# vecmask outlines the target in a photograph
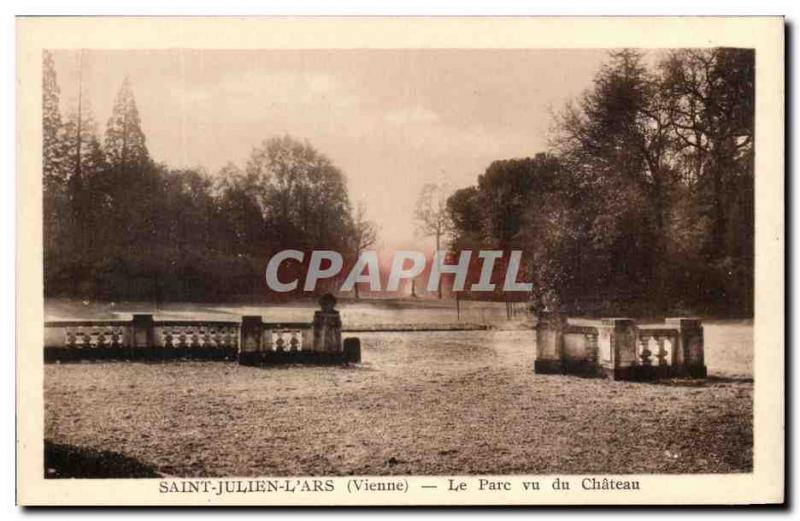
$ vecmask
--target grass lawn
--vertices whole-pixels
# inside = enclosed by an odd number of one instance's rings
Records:
[[[239,320],[244,315],[259,315],[268,322],[310,322],[315,311],[319,309],[316,299],[307,299],[284,303],[266,304],[231,303],[227,304],[197,303],[164,303],[157,306],[151,302],[93,302],[62,298],[46,299],[45,316],[47,320],[95,319],[100,320],[118,319],[128,321],[133,313],[149,313],[162,320]],[[448,324],[462,322],[497,324],[507,322],[505,302],[461,301],[459,314],[454,300],[420,299],[389,299],[341,300],[337,306],[341,313],[344,326],[353,326],[379,324],[414,324],[427,323]],[[523,302],[516,304],[521,311],[525,306]]]
[[[706,326],[707,361],[711,377],[705,381],[673,381],[657,384],[620,382],[533,374],[533,332],[528,330],[361,334],[363,363],[356,367],[305,367],[253,368],[225,362],[175,362],[155,364],[121,362],[50,365],[45,366],[45,436],[54,443],[119,453],[167,475],[186,476],[590,473],[704,473],[752,471],[752,326],[738,323]]]

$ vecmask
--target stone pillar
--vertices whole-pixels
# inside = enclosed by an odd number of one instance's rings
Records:
[[[335,310],[336,300],[334,296],[328,293],[322,296],[319,301],[321,310],[315,312],[313,322],[313,351],[317,352],[338,353],[342,353],[343,349],[341,335],[341,328],[342,324],[339,311]]]
[[[707,369],[704,362],[704,334],[701,320],[697,318],[679,318],[666,318],[667,325],[677,327],[677,343],[673,351],[673,367],[678,374],[684,374],[694,378],[705,378],[707,374]]]
[[[243,316],[240,328],[238,362],[245,365],[250,365],[258,363],[262,348],[263,326],[261,316]]]
[[[343,343],[344,347],[344,356],[345,362],[356,363],[361,363],[361,350],[360,339],[356,337],[351,337],[349,338],[345,338]]]
[[[637,331],[635,321],[627,318],[603,318],[598,329],[598,348],[599,364],[607,376],[615,380],[628,380],[635,377],[634,373],[638,362],[636,354]]]
[[[555,312],[542,312],[537,316],[536,337],[536,358],[534,364],[534,372],[540,374],[558,374],[562,373],[563,342],[563,331],[566,325],[566,319],[565,315]]]
[[[140,355],[144,356],[146,353],[145,349],[155,347],[155,333],[152,314],[133,314],[132,329],[131,349],[133,355]]]

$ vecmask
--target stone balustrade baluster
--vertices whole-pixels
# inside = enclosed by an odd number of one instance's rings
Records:
[[[658,360],[658,366],[664,366],[668,365],[667,358],[667,351],[665,347],[665,340],[666,340],[664,336],[659,336],[656,338],[658,350],[656,355]]]
[[[639,354],[642,366],[651,366],[652,364],[651,357],[652,353],[649,348],[650,340],[650,336],[641,335],[639,338],[640,351]]]
[[[591,366],[596,366],[598,362],[599,357],[598,348],[598,335],[595,333],[590,333],[585,335],[586,342],[587,348],[587,360]]]

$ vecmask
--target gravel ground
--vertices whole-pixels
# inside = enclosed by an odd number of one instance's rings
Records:
[[[707,381],[671,381],[658,384],[632,383],[532,374],[533,336],[531,331],[473,331],[432,333],[361,333],[363,364],[353,367],[311,367],[253,368],[225,362],[176,362],[157,364],[118,362],[47,365],[45,370],[46,438],[56,443],[124,454],[169,475],[184,476],[607,473],[706,473],[752,471],[752,378],[710,368],[712,375]]]

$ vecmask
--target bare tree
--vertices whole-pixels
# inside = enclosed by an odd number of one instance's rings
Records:
[[[445,181],[436,183],[428,183],[423,186],[415,207],[415,218],[418,224],[417,232],[424,236],[434,236],[436,243],[436,252],[440,251],[442,238],[451,228],[450,216],[447,207],[447,200],[451,191]],[[439,299],[442,298],[441,278],[437,290]]]
[[[355,257],[357,260],[362,252],[374,244],[376,240],[379,227],[372,221],[366,217],[366,208],[363,202],[358,202],[355,214],[353,217],[353,246]],[[355,282],[354,287],[356,300],[360,298],[359,291],[359,284]]]

